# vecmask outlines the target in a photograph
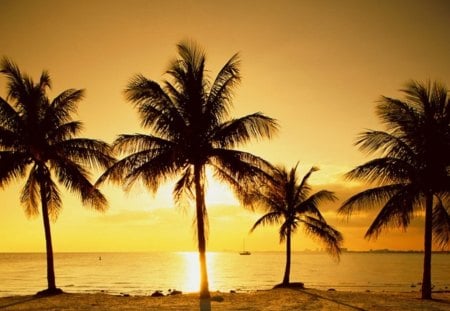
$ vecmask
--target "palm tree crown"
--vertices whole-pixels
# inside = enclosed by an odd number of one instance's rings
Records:
[[[432,230],[436,242],[443,246],[447,245],[450,238],[449,196],[450,184],[450,107],[447,89],[438,83],[423,84],[412,80],[403,90],[406,100],[382,97],[377,107],[377,113],[381,120],[387,127],[386,131],[370,130],[361,134],[356,144],[364,151],[371,153],[379,152],[381,156],[359,166],[347,173],[348,179],[361,180],[376,184],[373,188],[361,192],[348,199],[338,211],[343,214],[350,215],[354,212],[380,205],[382,208],[366,233],[366,238],[377,237],[384,228],[398,227],[406,229],[415,213],[425,211],[425,262],[422,298],[431,298],[431,282],[430,275]]]
[[[0,62],[1,73],[6,76],[8,83],[8,91],[7,100],[0,98],[0,186],[4,187],[13,180],[22,177],[28,178],[22,189],[20,199],[25,208],[26,215],[37,215],[41,204],[47,243],[47,256],[51,256],[52,250],[51,245],[50,226],[48,222],[49,215],[55,220],[62,207],[62,203],[59,191],[55,179],[67,189],[79,195],[83,203],[99,210],[104,210],[107,206],[107,200],[90,181],[88,168],[105,168],[111,165],[114,160],[109,154],[109,145],[101,141],[75,137],[80,131],[82,127],[81,122],[72,120],[72,115],[76,110],[78,102],[83,98],[83,91],[72,89],[64,91],[51,101],[47,97],[46,92],[51,86],[51,80],[49,75],[45,70],[41,75],[39,82],[35,83],[28,75],[22,74],[17,66],[6,57]],[[55,289],[54,276],[49,275],[49,290]],[[53,270],[53,263],[48,270]]]
[[[142,121],[142,126],[152,133],[145,134],[120,135],[114,143],[115,150],[127,156],[113,165],[99,180],[99,184],[107,179],[125,183],[126,188],[130,187],[135,181],[140,180],[152,191],[156,191],[160,183],[180,175],[172,193],[176,202],[188,198],[195,198],[197,230],[202,274],[201,297],[209,297],[206,270],[204,263],[205,242],[204,229],[207,213],[204,199],[205,193],[205,171],[206,165],[211,168],[216,178],[229,184],[238,196],[245,201],[247,185],[269,165],[264,160],[249,153],[234,149],[254,138],[270,138],[277,128],[277,121],[260,113],[256,113],[235,119],[230,119],[229,115],[232,103],[232,90],[240,82],[239,59],[237,53],[226,63],[212,82],[208,78],[205,73],[205,55],[193,42],[181,42],[178,47],[179,58],[172,61],[167,72],[172,81],[164,81],[161,85],[138,74],[129,83],[125,91],[126,98],[135,105]]]
[[[287,256],[285,273],[283,281],[284,286],[289,284],[290,261],[291,245],[291,235],[295,233],[300,226],[310,236],[316,238],[322,242],[327,246],[327,251],[332,255],[339,258],[340,250],[343,239],[341,234],[326,222],[319,209],[319,204],[326,201],[332,201],[336,200],[334,193],[326,190],[321,190],[312,194],[308,180],[311,175],[317,168],[311,168],[309,172],[300,181],[297,172],[297,165],[289,171],[282,166],[278,166],[272,172],[270,182],[267,182],[264,187],[257,189],[255,193],[256,199],[267,212],[267,213],[257,220],[251,229],[253,232],[259,225],[277,224],[281,225],[279,230],[280,242],[286,241]]]

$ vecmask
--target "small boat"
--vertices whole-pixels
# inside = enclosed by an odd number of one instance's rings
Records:
[[[243,250],[240,252],[238,253],[241,255],[251,255],[251,252],[246,250],[245,249],[245,241],[244,239],[243,246]]]

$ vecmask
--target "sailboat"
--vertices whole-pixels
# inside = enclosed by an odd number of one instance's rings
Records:
[[[251,255],[251,252],[246,250],[245,249],[245,239],[243,242],[243,250],[240,252],[238,253],[241,255]]]

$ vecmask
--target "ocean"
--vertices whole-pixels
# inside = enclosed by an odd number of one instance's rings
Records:
[[[113,294],[148,295],[157,290],[167,293],[174,289],[184,292],[194,292],[198,290],[199,277],[198,268],[198,257],[196,252],[152,252],[148,253],[55,253],[55,266],[57,286],[67,292],[80,293],[103,292]],[[292,256],[291,275],[291,282],[302,282],[309,288],[362,291],[419,291],[422,275],[423,253],[407,253],[345,252],[338,263],[325,253],[307,252],[294,252]],[[282,280],[285,264],[285,254],[281,252],[255,252],[246,257],[234,252],[211,252],[207,254],[210,291],[247,291],[269,289]],[[0,253],[0,296],[34,294],[38,291],[46,288],[46,258],[44,253]],[[434,253],[432,259],[432,280],[435,290],[450,290],[450,253]]]

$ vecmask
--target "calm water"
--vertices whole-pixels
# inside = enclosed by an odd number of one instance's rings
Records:
[[[57,286],[68,292],[97,292],[102,291],[113,294],[128,293],[134,295],[147,295],[158,289],[167,292],[169,288],[187,292],[198,291],[198,266],[196,253],[168,253],[61,253],[55,254]],[[332,260],[328,255],[320,253],[307,253],[299,252],[292,255],[291,281],[303,281],[307,287],[324,289],[331,288],[342,290],[401,291],[420,290],[422,267],[422,253],[344,253],[339,264]],[[281,252],[256,252],[249,256],[241,256],[237,253],[208,253],[208,267],[211,290],[227,291],[231,290],[244,291],[270,288],[281,281],[284,271],[285,255]],[[3,253],[0,257],[0,296],[7,296],[17,294],[33,294],[46,287],[46,267],[45,254]],[[450,254],[433,254],[433,282],[435,290],[450,289]]]

